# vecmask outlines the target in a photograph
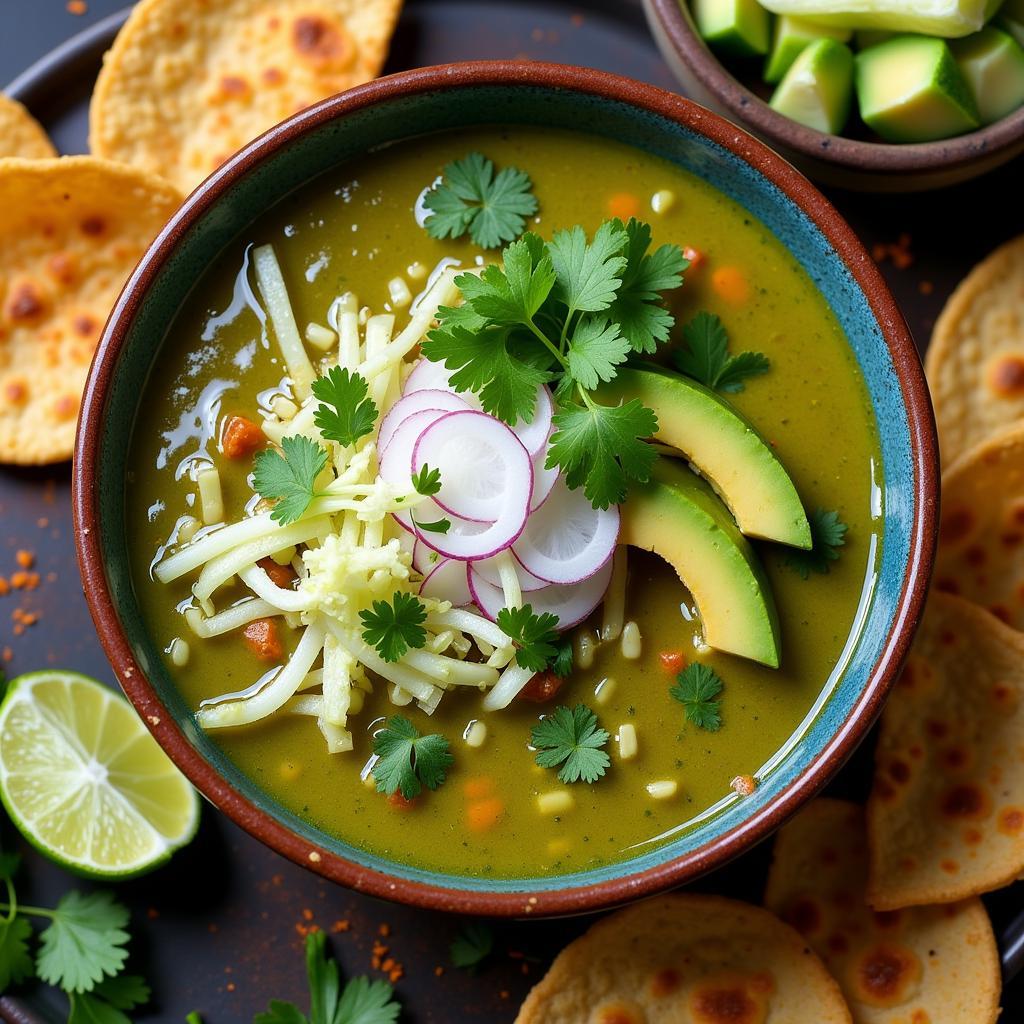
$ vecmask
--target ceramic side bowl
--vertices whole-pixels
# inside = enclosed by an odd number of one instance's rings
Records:
[[[825,184],[872,192],[913,192],[949,186],[985,174],[1024,152],[1024,107],[981,129],[949,139],[919,144],[891,144],[827,134],[804,126],[776,112],[723,64],[698,34],[686,0],[642,0],[648,21],[661,53],[689,95],[752,132],[812,178]]]
[[[321,103],[268,132],[225,164],[187,200],[147,253],[124,290],[103,335],[89,378],[75,459],[75,511],[82,575],[98,631],[123,688],[168,754],[211,802],[275,850],[333,880],[380,897],[461,912],[508,915],[575,913],[613,905],[692,879],[755,844],[822,787],[857,744],[877,715],[921,613],[932,561],[937,494],[937,458],[932,415],[920,364],[903,319],[868,255],[839,215],[808,182],[769,149],[703,108],[663,91],[608,74],[553,65],[497,62],[420,69],[379,80]],[[555,125],[613,138],[663,157],[710,181],[764,222],[786,244],[817,284],[843,325],[867,381],[882,440],[882,474],[887,497],[882,548],[873,598],[862,610],[861,631],[833,675],[819,705],[781,753],[753,796],[729,799],[678,839],[624,862],[584,872],[544,878],[486,879],[429,872],[378,857],[326,835],[281,807],[234,767],[199,728],[168,677],[139,609],[130,579],[124,507],[126,441],[165,329],[205,266],[263,210],[307,180],[373,147],[434,130],[493,123]]]

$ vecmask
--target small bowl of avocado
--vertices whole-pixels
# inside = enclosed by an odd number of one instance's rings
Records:
[[[1024,151],[1024,0],[846,0],[643,0],[657,44],[689,95],[751,130],[812,177],[824,183],[866,191],[913,191],[946,186],[986,173]]]

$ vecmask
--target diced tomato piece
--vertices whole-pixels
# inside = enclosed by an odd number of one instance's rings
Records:
[[[668,673],[673,674],[677,673],[686,667],[686,660],[682,651],[664,651],[659,654],[659,660],[663,669]]]
[[[232,415],[225,422],[222,433],[221,442],[222,451],[228,458],[237,459],[247,458],[266,444],[266,438],[261,429],[257,424],[240,415]]]
[[[703,252],[690,246],[685,246],[682,251],[684,257],[689,263],[688,271],[696,271],[705,260],[705,256]]]
[[[290,588],[296,577],[295,573],[290,565],[281,565],[268,556],[258,561],[257,565],[265,571],[272,583],[281,588]]]
[[[247,625],[243,631],[243,635],[250,649],[256,657],[262,660],[272,662],[281,661],[284,651],[279,635],[277,623],[273,619],[265,618],[255,620]]]
[[[417,798],[408,799],[399,791],[397,791],[387,798],[388,804],[397,811],[404,813],[414,810],[417,806]]]
[[[557,695],[563,683],[563,679],[548,670],[534,675],[520,692],[519,697],[524,700],[536,703],[543,703],[551,700]]]

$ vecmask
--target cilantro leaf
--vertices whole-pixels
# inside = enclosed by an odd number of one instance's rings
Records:
[[[628,240],[625,230],[620,221],[604,221],[596,231],[592,242],[588,244],[586,234],[581,226],[556,232],[548,244],[548,248],[557,278],[555,293],[558,299],[567,306],[570,314],[580,311],[600,311],[610,306],[621,284],[621,275],[628,263],[624,253]]]
[[[501,267],[489,265],[479,274],[461,274],[455,281],[462,292],[465,302],[477,316],[496,323],[508,326],[528,323],[540,309],[552,291],[556,278],[552,259],[543,240],[537,234],[529,233],[505,248]]]
[[[372,610],[364,609],[359,612],[363,624],[362,637],[369,644],[375,647],[385,662],[395,662],[401,659],[410,648],[423,648],[427,636],[421,624],[426,620],[426,609],[420,600],[413,595],[395,591],[390,605],[387,601],[377,600],[372,603]]]
[[[474,242],[482,248],[495,248],[518,237],[525,227],[525,218],[538,211],[529,176],[518,168],[508,167],[495,175],[493,163],[476,151],[445,166],[442,184],[428,192],[424,198],[424,205],[431,213],[423,224],[430,236],[438,239],[460,237],[468,231]]]
[[[437,734],[422,736],[405,716],[395,715],[388,720],[386,727],[378,732],[374,739],[374,751],[378,759],[372,768],[378,790],[390,796],[399,791],[405,799],[411,800],[421,792],[422,786],[434,791],[445,781],[447,770],[454,761],[447,738]]]
[[[546,462],[547,468],[559,467],[565,472],[567,485],[571,488],[583,487],[585,494],[595,507],[604,508],[624,500],[629,480],[644,482],[649,479],[657,452],[644,441],[657,432],[657,416],[638,400],[634,399],[620,406],[581,405],[564,401],[552,419],[555,431],[551,438]]]
[[[675,682],[669,689],[670,695],[684,707],[687,719],[699,728],[714,732],[721,727],[720,700],[716,699],[721,692],[724,684],[716,672],[709,666],[698,662],[694,662],[678,673]]]
[[[399,1004],[393,1000],[393,987],[383,979],[370,980],[365,975],[349,981],[343,990],[333,1024],[392,1024],[397,1020],[400,1010]]]
[[[121,974],[114,977],[105,978],[95,986],[91,994],[101,997],[113,1006],[121,1010],[129,1010],[145,1004],[149,1001],[151,993],[148,985],[143,978],[137,975]]]
[[[481,922],[467,922],[460,929],[450,946],[450,958],[453,965],[471,972],[483,962],[492,953],[494,944],[494,934],[491,927]]]
[[[683,327],[685,347],[674,352],[673,359],[678,369],[711,389],[734,393],[743,391],[746,378],[766,373],[770,367],[769,361],[762,353],[744,352],[732,357],[728,353],[728,335],[719,317],[703,310]]]
[[[70,1008],[68,1024],[131,1024],[131,1020],[124,1011],[130,1010],[147,1002],[151,992],[141,977],[131,975],[120,975],[112,978],[106,978],[91,991],[84,993],[73,993],[69,994]]]
[[[426,532],[441,534],[448,534],[452,524],[450,520],[446,518],[429,522],[417,521],[413,515],[413,521],[417,529]]]
[[[21,917],[15,917],[9,920],[0,920],[0,995],[11,986],[31,977],[34,973],[33,961],[29,951],[28,943],[32,935],[32,929],[29,921]]]
[[[535,762],[542,767],[554,767],[562,765],[557,777],[565,784],[582,780],[591,784],[604,775],[610,761],[608,754],[602,749],[608,741],[609,733],[598,726],[596,715],[582,703],[571,709],[561,706],[534,726],[531,733],[531,745],[538,749]]]
[[[335,366],[328,371],[327,375],[314,381],[312,385],[313,395],[320,403],[314,413],[314,421],[324,438],[345,446],[353,445],[362,437],[372,432],[377,416],[377,409],[372,399],[368,398],[368,383],[360,374]]]
[[[564,679],[572,674],[574,662],[574,650],[571,636],[567,633],[561,635],[555,644],[556,654],[551,663],[551,671],[560,678]]]
[[[840,519],[837,510],[828,511],[818,508],[808,517],[813,547],[809,550],[792,549],[788,552],[784,564],[795,570],[803,579],[807,579],[812,571],[821,574],[827,574],[830,570],[830,562],[838,560],[840,556],[839,548],[845,545],[845,538],[848,528]]]
[[[440,469],[432,469],[425,463],[418,472],[413,474],[412,479],[413,486],[416,492],[424,496],[430,497],[438,493],[441,488]]]
[[[117,974],[124,965],[128,953],[124,947],[130,937],[125,930],[129,917],[127,909],[106,892],[83,893],[73,889],[64,895],[53,912],[53,921],[40,935],[40,944],[36,964],[38,976],[47,983],[58,986],[69,992],[86,992],[94,988],[105,976]]]
[[[323,447],[304,435],[285,436],[281,442],[283,454],[271,449],[264,449],[256,454],[254,468],[254,488],[263,498],[276,501],[270,515],[277,522],[286,525],[299,519],[305,512],[315,495],[315,481],[327,464],[328,454]]]
[[[580,317],[569,339],[567,352],[568,370],[571,377],[587,390],[596,389],[601,381],[608,382],[616,376],[616,365],[625,361],[630,351],[630,342],[621,335],[617,324],[610,322],[606,316],[591,315]]]
[[[520,608],[503,608],[498,613],[496,621],[498,627],[510,637],[516,645],[516,662],[523,668],[537,672],[544,671],[559,652],[555,645],[558,639],[558,617],[552,613],[534,614],[530,605],[526,604]]]

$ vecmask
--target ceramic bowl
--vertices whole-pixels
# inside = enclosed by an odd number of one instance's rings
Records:
[[[88,381],[75,459],[74,500],[81,571],[98,632],[123,688],[168,754],[213,804],[275,850],[331,879],[368,893],[417,905],[490,915],[565,914],[615,905],[692,879],[752,846],[825,785],[874,721],[907,648],[924,600],[933,554],[937,477],[934,426],[920,364],[903,319],[867,253],[837,212],[799,173],[757,141],[701,107],[674,95],[616,76],[576,68],[517,62],[463,64],[405,72],[351,90],[297,115],[242,150],[193,193],[151,247],[129,281],[104,332]],[[673,842],[614,865],[552,877],[507,879],[440,874],[388,860],[339,841],[287,811],[236,769],[201,730],[176,691],[140,613],[130,578],[124,510],[126,439],[167,325],[206,265],[270,205],[313,177],[373,148],[433,130],[493,123],[557,126],[612,138],[657,154],[708,180],[760,219],[785,243],[817,284],[843,326],[867,381],[882,441],[881,474],[887,497],[882,548],[872,600],[862,610],[862,628],[830,680],[818,706],[776,759],[752,797],[728,799]]]
[[[686,0],[642,0],[648,21],[661,53],[689,95],[756,135],[811,177],[822,183],[861,191],[910,192],[949,186],[985,174],[1024,152],[1024,107],[984,128],[946,140],[916,144],[891,144],[826,134],[804,126],[776,112],[723,64],[698,34]]]

